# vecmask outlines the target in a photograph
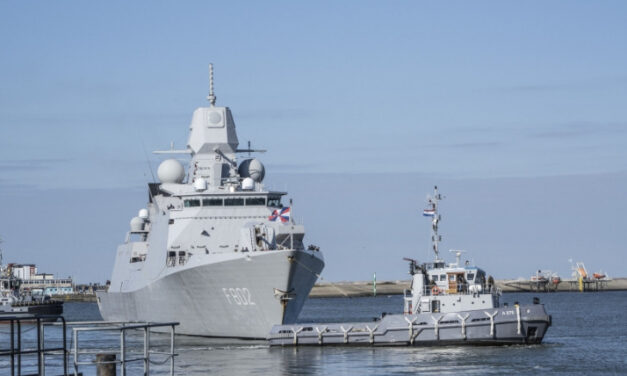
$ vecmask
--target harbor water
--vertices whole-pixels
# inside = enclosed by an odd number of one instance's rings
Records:
[[[516,301],[529,304],[534,296],[538,296],[554,319],[542,345],[516,346],[457,347],[330,347],[270,348],[262,341],[230,340],[183,336],[176,337],[176,351],[175,374],[182,375],[400,375],[428,374],[474,375],[529,374],[571,375],[575,374],[622,375],[627,374],[627,322],[624,314],[627,310],[627,291],[594,293],[551,293],[547,294],[515,293],[503,295],[502,301],[511,305]],[[300,317],[301,322],[326,322],[372,320],[383,312],[400,312],[402,305],[402,296],[378,296],[359,298],[324,298],[308,300]],[[119,333],[104,334],[86,334],[81,337],[81,346],[96,351],[112,351],[119,344]],[[67,303],[65,307],[65,316],[68,321],[100,319],[96,303]],[[170,336],[153,334],[150,342],[165,350]],[[51,357],[47,362],[47,374],[58,374],[60,361]],[[151,365],[151,374],[167,374],[169,367],[168,363]],[[0,358],[0,375],[10,375],[8,358]],[[8,326],[0,328],[0,342],[4,349],[8,343]],[[142,363],[128,365],[128,375],[142,374]],[[131,345],[141,346],[142,337],[139,333],[128,337]],[[95,375],[95,368],[80,366],[84,375]],[[33,370],[34,360],[25,356],[24,361]],[[54,334],[50,328],[46,336],[52,338]],[[32,329],[25,337],[34,337]],[[155,356],[155,363],[160,363],[159,358]]]

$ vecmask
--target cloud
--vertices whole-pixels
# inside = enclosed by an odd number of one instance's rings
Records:
[[[610,123],[602,122],[580,121],[576,122],[571,122],[553,125],[549,130],[537,131],[530,134],[530,137],[535,138],[565,138],[578,137],[592,135],[607,135],[622,134],[627,132],[627,122],[614,122]]]
[[[627,77],[619,76],[615,77],[594,77],[577,81],[537,83],[526,83],[494,88],[499,91],[526,92],[566,91],[577,90],[603,89],[621,87],[627,86]]]
[[[0,171],[6,172],[9,171],[18,171],[20,172],[30,170],[39,170],[46,169],[54,165],[65,163],[72,161],[72,159],[68,158],[51,158],[49,159],[28,159],[18,160],[0,161]]]
[[[491,141],[478,141],[474,142],[466,142],[456,143],[448,145],[443,145],[440,147],[451,148],[463,149],[480,148],[493,148],[501,146],[502,144],[501,142]]]
[[[296,172],[309,171],[314,169],[318,166],[314,164],[277,164],[269,163],[267,166],[268,169],[274,172]]]
[[[268,108],[266,109],[258,109],[240,110],[235,115],[236,121],[239,119],[275,120],[279,120],[299,118],[299,119],[306,118],[314,118],[318,116],[318,112],[314,110],[293,108],[291,109]]]

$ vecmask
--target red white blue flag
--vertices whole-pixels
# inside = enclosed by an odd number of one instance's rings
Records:
[[[283,208],[274,210],[272,214],[268,219],[271,221],[275,221],[279,220],[283,223],[287,223],[290,219],[291,209],[290,207],[285,207]]]
[[[431,216],[431,217],[435,216],[435,209],[424,209],[423,214],[423,216]]]

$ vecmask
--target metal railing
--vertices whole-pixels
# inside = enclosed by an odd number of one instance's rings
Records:
[[[28,355],[37,354],[37,375],[45,375],[45,366],[46,356],[50,356],[54,355],[63,357],[63,365],[64,375],[68,375],[68,364],[67,360],[68,354],[66,338],[66,323],[64,318],[59,315],[16,314],[11,316],[4,316],[0,317],[0,323],[4,324],[8,323],[10,327],[8,348],[0,348],[0,357],[5,356],[10,357],[10,376],[22,375],[22,355]],[[62,328],[63,333],[62,338],[62,347],[46,347],[44,326],[53,321],[62,320],[59,324]],[[36,328],[36,348],[23,348],[23,343],[22,336],[25,332],[22,327],[31,324]]]
[[[127,363],[143,361],[144,375],[150,375],[150,364],[164,364],[170,362],[170,375],[174,375],[174,359],[178,354],[174,353],[175,340],[175,327],[180,324],[176,322],[159,323],[139,322],[105,322],[101,321],[89,322],[67,322],[62,315],[15,314],[10,316],[0,316],[0,324],[6,324],[10,330],[5,333],[9,336],[9,341],[0,341],[0,358],[9,356],[9,371],[11,376],[21,376],[24,369],[32,369],[36,366],[38,375],[46,375],[46,358],[56,356],[62,358],[63,375],[79,375],[79,365],[94,365],[98,367],[109,364],[119,365],[121,376],[127,376]],[[112,332],[119,331],[119,352],[113,356],[113,360],[104,360],[98,359],[98,355],[108,355],[101,349],[81,349],[79,344],[86,343],[80,339],[80,334],[90,332]],[[151,331],[155,328],[169,328],[169,336],[168,351],[158,351],[151,349]],[[140,331],[143,335],[143,351],[140,356],[134,356],[129,348],[134,346],[128,346],[127,335],[129,331]],[[46,335],[45,326],[53,326],[60,327],[61,334],[56,331],[56,336]],[[70,349],[67,345],[68,329],[73,325],[71,338],[73,342]],[[58,342],[61,336],[60,345],[52,347],[46,347],[46,341]],[[69,358],[73,353],[73,373],[69,372]],[[31,335],[24,339],[25,334],[31,331],[36,328],[36,336]],[[159,362],[151,356],[158,356],[162,357]],[[92,357],[87,361],[82,359],[86,356]],[[36,355],[36,361],[31,357]],[[57,362],[56,369],[60,367]]]
[[[484,294],[501,295],[502,289],[493,285],[489,287],[478,284],[461,284],[454,289],[450,289],[435,285],[428,285],[423,287],[422,296],[454,295],[469,295]],[[404,292],[404,297],[411,297],[411,290],[405,289]]]
[[[73,348],[73,363],[74,375],[79,375],[79,365],[85,365],[120,364],[120,375],[127,376],[126,367],[128,363],[142,361],[143,365],[144,375],[150,374],[151,355],[161,355],[166,357],[162,364],[170,360],[170,375],[174,375],[174,359],[178,354],[174,353],[175,326],[179,325],[179,322],[156,323],[151,323],[137,322],[133,323],[123,322],[109,322],[98,321],[94,322],[71,322],[66,324],[71,326],[76,325],[83,325],[83,327],[78,327],[72,328]],[[102,351],[84,350],[80,350],[80,333],[93,332],[99,331],[118,331],[120,336],[119,343],[119,355],[116,360],[100,361],[95,358]],[[169,352],[151,350],[150,332],[154,328],[162,328],[169,327],[170,338],[169,347]],[[138,330],[143,333],[143,352],[141,356],[127,357],[127,331],[137,331]],[[95,357],[88,361],[80,361],[80,355],[91,355]]]

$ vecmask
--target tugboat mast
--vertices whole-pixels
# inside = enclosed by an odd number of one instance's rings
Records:
[[[438,205],[439,201],[443,199],[442,195],[438,193],[438,189],[437,186],[434,186],[434,193],[432,197],[430,196],[427,197],[428,207],[423,212],[423,216],[427,216],[432,218],[432,248],[435,254],[435,262],[442,262],[439,256],[439,243],[442,239],[441,235],[438,235],[438,224],[441,219],[438,210]]]

